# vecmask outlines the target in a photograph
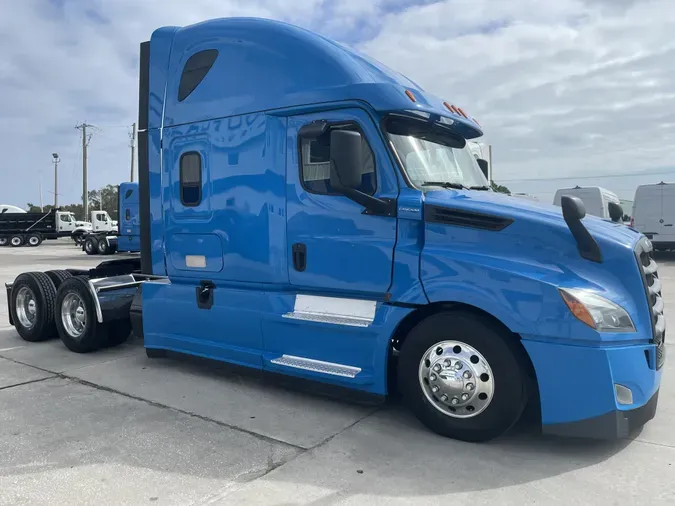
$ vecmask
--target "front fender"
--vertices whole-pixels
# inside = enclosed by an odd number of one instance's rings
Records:
[[[424,288],[430,302],[445,302],[466,304],[477,308],[495,317],[514,333],[525,335],[537,334],[537,319],[545,314],[545,306],[551,303],[549,291],[541,282],[520,276],[481,267],[480,269],[461,262],[453,262],[453,269],[434,273],[423,267],[422,274]]]

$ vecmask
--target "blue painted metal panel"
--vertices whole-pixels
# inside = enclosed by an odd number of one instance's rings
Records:
[[[367,327],[357,327],[331,323],[284,318],[283,315],[293,312],[295,295],[291,293],[269,293],[269,310],[263,317],[264,350],[263,361],[265,369],[300,377],[349,387],[381,395],[387,395],[387,365],[391,337],[401,320],[413,310],[378,304],[373,323]],[[361,371],[353,379],[277,365],[270,362],[284,354],[361,368]]]
[[[366,102],[379,111],[410,109],[442,115],[452,120],[454,129],[467,138],[481,137],[482,131],[476,123],[452,112],[445,107],[442,100],[424,91],[411,80],[367,56],[306,30],[273,20],[244,18],[227,18],[211,20],[178,29],[175,33],[169,66],[164,125],[169,126],[270,110],[351,99]],[[198,87],[182,102],[177,101],[180,76],[189,57],[205,49],[217,49],[219,54],[212,68]],[[415,103],[404,93],[408,89],[412,90],[416,99]],[[168,35],[162,32],[164,45],[169,42]],[[302,58],[287,58],[291,54],[302,55]]]
[[[118,238],[118,251],[136,252],[140,251],[140,229],[139,200],[138,183],[125,182],[120,184],[119,191],[119,212],[118,229],[119,233]]]
[[[223,258],[222,245],[219,237],[214,234],[185,234],[177,233],[169,236],[167,240],[167,254],[171,268],[171,272],[182,271],[190,271],[196,274],[201,279],[203,276],[198,273],[218,273],[222,271],[223,267]],[[203,265],[193,266],[187,265],[186,260],[189,257],[196,257],[203,258]]]
[[[661,380],[662,370],[658,372],[650,368],[645,356],[645,350],[653,355],[654,345],[638,345],[603,348],[595,348],[584,346],[575,346],[532,340],[526,335],[523,343],[533,363],[537,376],[541,400],[542,423],[545,425],[577,421],[595,417],[616,410],[630,410],[644,405],[658,389]],[[615,401],[614,382],[630,388],[633,393],[634,405],[620,405]],[[576,372],[570,374],[570,367]]]
[[[422,257],[422,278],[425,290],[431,301],[456,301],[476,306],[497,317],[515,333],[543,336],[551,340],[588,343],[644,341],[650,339],[651,331],[649,311],[637,263],[632,251],[640,236],[624,226],[615,226],[599,220],[585,219],[585,223],[597,239],[603,253],[603,263],[590,262],[580,257],[576,244],[558,208],[524,204],[511,197],[483,192],[442,191],[426,193],[426,203],[514,218],[513,224],[498,232],[432,223],[426,223],[426,240]],[[616,334],[597,332],[573,317],[559,295],[558,287],[590,288],[626,309],[633,319],[637,332]]]
[[[148,129],[159,129],[162,125],[164,110],[164,100],[172,45],[173,39],[178,27],[163,27],[153,31],[150,42],[150,64],[149,87],[148,120]]]
[[[150,212],[150,227],[152,271],[153,275],[166,275],[167,273],[164,255],[164,242],[163,203],[167,201],[166,189],[162,185],[161,130],[154,129],[148,132],[149,184]]]
[[[145,347],[165,349],[257,368],[262,368],[261,356],[262,344],[261,319],[265,311],[267,298],[264,293],[251,290],[241,290],[219,287],[214,290],[213,305],[210,309],[199,309],[196,303],[195,287],[182,284],[166,284],[149,282],[144,284],[142,294],[144,337]]]
[[[288,268],[290,283],[297,287],[323,292],[369,293],[383,298],[391,283],[393,252],[396,240],[396,218],[363,214],[364,207],[343,196],[312,193],[305,190],[300,181],[300,166],[297,133],[302,126],[316,120],[323,120],[339,122],[354,121],[361,127],[374,153],[377,178],[377,190],[375,196],[382,198],[397,198],[398,186],[393,167],[380,134],[373,121],[366,111],[357,109],[346,109],[291,117],[288,122],[287,201]],[[305,244],[307,253],[307,265],[304,271],[295,270],[290,252],[292,245],[297,243]]]
[[[397,202],[398,226],[396,247],[394,257],[393,281],[390,291],[392,301],[422,305],[429,302],[422,285],[420,273],[420,257],[424,244],[423,197],[421,192],[408,188],[402,188]]]
[[[285,205],[286,120],[261,113],[208,122],[164,129],[165,192],[164,229],[167,244],[173,244],[173,236],[180,235],[184,240],[192,233],[196,238],[208,235],[218,238],[218,243],[211,240],[203,244],[203,253],[209,260],[221,257],[218,275],[209,275],[213,282],[286,283],[288,279],[286,254]],[[202,155],[202,199],[198,206],[186,207],[180,201],[179,163],[182,153],[197,151]],[[169,248],[166,252],[173,257],[167,268],[171,279],[198,280],[203,278],[202,271],[194,269],[189,272],[175,270],[178,265],[184,265],[184,260],[176,258],[188,250],[174,251]]]

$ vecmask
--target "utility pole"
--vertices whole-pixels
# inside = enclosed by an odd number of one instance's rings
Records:
[[[134,122],[132,126],[132,132],[130,136],[131,158],[130,182],[134,182],[134,173],[135,151],[136,129],[136,123]]]
[[[53,153],[54,173],[54,209],[58,209],[58,164],[60,160],[58,153]]]
[[[74,127],[82,131],[82,156],[83,178],[83,196],[82,194],[83,204],[84,220],[88,221],[88,203],[87,162],[87,147],[92,134],[87,135],[87,128],[93,126],[85,122]]]

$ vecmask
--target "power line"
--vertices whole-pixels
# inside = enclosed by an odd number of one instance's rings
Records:
[[[606,174],[591,176],[580,176],[574,175],[550,178],[536,178],[514,179],[500,179],[496,181],[500,183],[515,182],[529,182],[552,181],[575,179],[595,179],[623,177],[646,177],[658,175],[664,175],[675,174],[675,170],[672,169],[667,171],[652,172],[646,173],[634,173]]]

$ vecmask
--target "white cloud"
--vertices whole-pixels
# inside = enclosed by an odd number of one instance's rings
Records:
[[[469,110],[481,122],[494,149],[496,174],[503,179],[543,177],[572,173],[628,172],[675,165],[675,38],[675,5],[670,1],[558,0],[554,3],[534,0],[454,0],[402,8],[404,1],[323,0],[190,0],[189,5],[179,0],[25,0],[0,4],[0,147],[4,157],[0,170],[0,201],[19,205],[39,201],[37,177],[42,172],[45,202],[53,200],[47,192],[52,186],[51,152],[61,154],[60,202],[76,202],[81,192],[81,161],[75,124],[85,120],[99,126],[90,143],[90,189],[128,179],[129,163],[127,128],[137,117],[137,45],[161,25],[184,25],[214,17],[248,15],[284,19],[350,43],[360,36],[375,37],[358,45],[360,49],[409,76],[424,87]],[[397,11],[386,14],[395,3]]]

